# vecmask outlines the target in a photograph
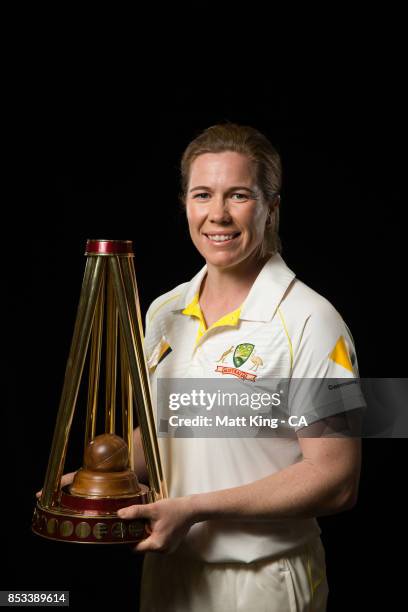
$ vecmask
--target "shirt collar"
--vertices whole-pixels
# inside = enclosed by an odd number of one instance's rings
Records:
[[[275,253],[267,261],[257,277],[250,291],[242,305],[241,314],[240,318],[244,320],[261,321],[270,321],[273,317],[286,292],[296,275],[286,264],[279,253]]]
[[[254,321],[268,321],[272,319],[289,286],[295,277],[295,273],[288,267],[279,253],[275,253],[266,262],[258,275],[240,309],[240,319]],[[207,272],[207,265],[204,265],[201,269],[190,281],[180,295],[172,310],[174,312],[179,312],[189,306],[193,301],[200,288],[202,280]]]

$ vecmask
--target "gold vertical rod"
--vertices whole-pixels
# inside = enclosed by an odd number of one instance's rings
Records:
[[[144,392],[138,391],[137,402],[137,406],[145,405],[149,431],[149,435],[142,435],[142,442],[146,464],[147,462],[146,455],[152,454],[152,461],[155,465],[154,469],[157,471],[158,479],[161,484],[161,497],[168,497],[167,485],[164,478],[159,450],[151,401],[151,396],[150,381],[146,358],[144,350],[144,340],[143,329],[137,285],[133,259],[128,258],[120,260],[121,268],[126,291],[134,305],[130,309],[130,313],[132,317],[133,327],[137,332],[137,336],[141,365],[144,372]],[[144,404],[145,396],[148,401]],[[133,440],[133,426],[132,428],[132,442]]]
[[[99,386],[102,341],[103,329],[103,321],[105,294],[106,264],[103,271],[100,291],[98,296],[94,320],[92,329],[90,358],[88,396],[84,446],[84,451],[90,441],[94,439],[96,431],[96,426]]]
[[[111,275],[110,268],[107,269],[107,304],[106,327],[106,383],[105,406],[105,433],[115,433],[116,396],[117,349],[118,314]]]
[[[149,378],[142,338],[143,333],[140,312],[139,302],[135,283],[132,279],[133,262],[129,258],[112,256],[109,260],[109,264],[112,274],[121,322],[126,346],[129,368],[136,406],[149,481],[152,490],[154,501],[167,497],[167,489],[163,474],[155,428]],[[133,454],[133,444],[130,450]]]
[[[139,375],[139,380],[142,380],[143,386],[138,393],[137,406],[146,405],[146,414],[150,433],[147,437],[142,435],[142,443],[145,456],[147,444],[152,447],[152,455],[154,459],[159,480],[161,484],[161,494],[164,498],[168,496],[167,485],[164,478],[159,449],[151,400],[150,380],[147,365],[147,361],[144,349],[144,342],[143,327],[135,272],[133,259],[128,258],[126,259],[122,258],[120,262],[126,291],[130,302],[130,312],[132,317],[134,329],[137,330],[138,353],[140,356],[140,366],[143,373],[143,379]],[[142,401],[146,403],[141,404]]]
[[[126,290],[127,293],[134,302],[134,306],[130,310],[132,316],[134,328],[138,330],[137,337],[139,345],[139,352],[141,356],[141,363],[144,373],[145,396],[147,396],[148,401],[146,405],[146,410],[151,432],[149,437],[142,437],[142,442],[145,454],[146,456],[146,444],[153,445],[152,453],[156,463],[156,467],[161,485],[163,498],[168,496],[167,486],[163,472],[155,427],[151,397],[150,381],[146,356],[144,350],[144,339],[142,319],[140,309],[140,305],[133,259],[121,259],[122,272]],[[141,394],[139,400],[139,406],[141,399]]]
[[[123,438],[128,446],[129,450],[129,469],[134,470],[133,436],[133,395],[131,380],[130,376],[125,343],[123,335],[122,325],[120,325],[120,333],[119,337],[120,341],[120,360],[121,382],[122,421],[122,432]]]
[[[75,325],[63,386],[48,465],[40,503],[45,508],[49,508],[59,503],[59,499],[61,490],[60,483],[65,462],[68,440],[87,351],[95,312],[97,299],[100,289],[105,262],[103,257],[90,256],[87,260]]]

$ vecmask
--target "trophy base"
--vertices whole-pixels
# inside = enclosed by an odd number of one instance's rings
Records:
[[[150,489],[145,485],[139,484],[141,491],[135,495],[122,497],[88,498],[74,496],[69,493],[68,486],[62,489],[60,506],[45,509],[41,504],[41,499],[37,503],[33,514],[32,530],[35,534],[51,540],[75,543],[106,544],[135,544],[146,538],[149,534],[146,520],[128,520],[120,519],[117,515],[117,509],[132,505],[149,503],[153,501]]]

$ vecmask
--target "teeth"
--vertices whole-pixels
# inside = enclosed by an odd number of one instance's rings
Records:
[[[208,235],[208,238],[213,241],[219,242],[221,241],[225,241],[233,238],[234,236],[234,234],[230,234],[232,235]]]

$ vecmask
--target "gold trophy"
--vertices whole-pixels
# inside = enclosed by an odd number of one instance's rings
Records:
[[[131,241],[113,240],[88,240],[85,253],[87,260],[75,325],[44,485],[34,511],[32,529],[35,534],[54,540],[79,543],[137,543],[150,533],[144,520],[122,520],[117,515],[117,509],[130,505],[148,503],[167,497],[167,489],[163,474],[155,428],[148,372],[143,343],[143,332],[133,259],[134,255]],[[83,466],[76,473],[71,485],[61,487],[70,431],[89,345],[90,343],[88,393],[84,445]],[[135,401],[149,482],[149,486],[139,483],[134,470],[133,441],[133,400]],[[106,331],[105,341],[106,357],[104,434],[96,435],[99,384],[103,333],[104,327]],[[116,434],[116,390],[118,360],[120,366],[122,436]]]

